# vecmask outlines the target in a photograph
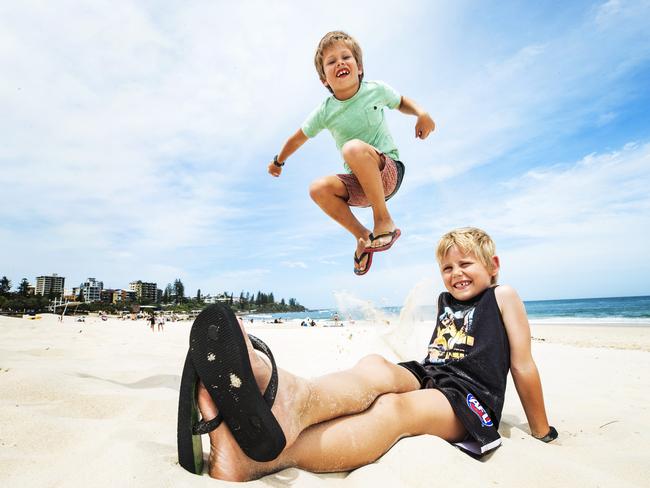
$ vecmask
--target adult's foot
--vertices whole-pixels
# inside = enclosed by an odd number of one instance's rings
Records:
[[[209,433],[211,449],[208,464],[208,472],[211,477],[223,480],[236,481],[245,481],[257,478],[285,467],[287,462],[280,459],[268,462],[256,462],[244,454],[224,422],[216,429]],[[272,410],[285,435],[288,447],[294,442],[298,435],[306,426],[303,412],[310,396],[310,386],[308,381],[294,376],[278,368],[278,390]],[[260,391],[264,392],[271,376],[271,366],[254,350],[240,320],[240,324],[247,346],[250,363]],[[202,383],[199,385],[198,404],[203,419],[209,420],[217,416],[218,410],[214,402]]]

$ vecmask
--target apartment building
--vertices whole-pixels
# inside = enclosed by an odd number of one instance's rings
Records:
[[[98,281],[94,278],[89,277],[86,282],[85,282],[80,285],[80,289],[83,293],[84,301],[88,302],[101,301],[101,293],[103,289],[103,282]]]
[[[150,283],[139,280],[129,283],[129,289],[135,292],[136,298],[140,301],[148,301],[155,302],[159,301],[157,283]]]
[[[136,292],[131,290],[117,289],[104,289],[101,293],[101,301],[107,303],[114,303],[112,304],[121,303],[135,301],[136,297]]]
[[[64,286],[65,278],[55,273],[49,276],[40,276],[36,278],[36,283],[35,292],[37,295],[48,296],[51,294],[58,296],[62,296],[64,292]]]

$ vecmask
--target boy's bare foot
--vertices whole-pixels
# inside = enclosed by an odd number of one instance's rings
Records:
[[[394,242],[401,234],[400,230],[396,228],[394,223],[391,219],[389,222],[376,225],[369,240],[370,241],[366,249],[372,251],[379,251],[386,250],[391,247]]]
[[[359,272],[363,272],[367,269],[369,260],[369,256],[366,252],[365,256],[362,255],[365,253],[365,249],[370,246],[370,237],[366,238],[359,238],[357,242],[357,246],[355,252],[355,256],[359,260],[355,259],[354,266],[355,270]]]
[[[281,458],[268,462],[256,462],[246,456],[239,446],[224,421],[217,429],[209,433],[211,447],[208,464],[208,472],[211,477],[223,480],[236,481],[247,481],[281,469],[289,463]],[[310,393],[310,387],[308,381],[294,376],[278,368],[278,390],[272,410],[285,435],[288,447],[294,442],[298,435],[306,427],[303,415],[304,408],[308,401]],[[271,373],[271,366],[255,352],[245,331],[244,333],[251,365],[260,391],[264,392],[269,381]],[[199,386],[198,404],[202,417],[207,420],[216,417],[218,410],[202,382]],[[240,320],[240,327],[244,330]]]

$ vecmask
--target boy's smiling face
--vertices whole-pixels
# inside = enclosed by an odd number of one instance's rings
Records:
[[[344,42],[340,41],[327,48],[323,52],[323,67],[325,75],[324,85],[330,87],[338,99],[344,100],[353,96],[358,90],[360,82],[358,77],[362,72],[362,67],[358,66],[352,51],[348,48]]]
[[[456,246],[452,246],[439,264],[442,278],[446,288],[453,297],[459,300],[466,301],[476,296],[492,285],[492,278],[497,275],[499,270],[499,260],[497,256],[491,257],[491,265],[489,270],[473,253],[466,253]]]

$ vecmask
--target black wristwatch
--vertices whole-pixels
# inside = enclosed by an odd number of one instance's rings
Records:
[[[276,154],[273,159],[273,163],[275,166],[280,167],[284,166],[285,162],[279,162],[278,159],[278,155]]]
[[[550,426],[549,432],[543,437],[537,439],[545,443],[548,443],[556,439],[557,439],[558,435],[559,435],[556,429],[552,426]]]

